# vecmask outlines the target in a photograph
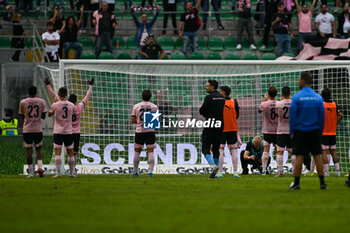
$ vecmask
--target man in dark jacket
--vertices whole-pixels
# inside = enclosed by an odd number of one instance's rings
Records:
[[[101,49],[104,41],[107,47],[107,51],[111,53],[112,55],[112,40],[114,32],[114,28],[116,25],[116,21],[114,16],[112,12],[108,11],[108,3],[105,1],[103,1],[100,10],[96,10],[93,14],[93,18],[92,22],[95,27],[95,34],[97,37],[96,49],[95,52],[96,58],[98,58],[101,52]]]
[[[223,110],[225,103],[225,97],[220,94],[217,90],[218,86],[218,82],[215,80],[208,80],[206,90],[209,94],[205,98],[203,103],[199,111],[202,116],[207,120],[211,122],[208,127],[204,127],[202,134],[202,152],[205,156],[206,159],[212,168],[212,172],[209,178],[215,178],[218,171],[219,159],[220,154],[219,150],[220,146],[220,141],[223,128]]]

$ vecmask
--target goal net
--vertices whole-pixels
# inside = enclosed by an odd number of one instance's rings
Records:
[[[133,106],[141,101],[141,94],[143,90],[148,89],[152,91],[151,101],[158,105],[161,115],[161,128],[156,130],[157,146],[155,150],[155,173],[206,173],[205,166],[206,162],[204,157],[201,153],[201,135],[202,129],[185,124],[189,120],[203,120],[199,113],[199,109],[207,93],[205,87],[208,79],[214,79],[219,82],[219,86],[226,85],[231,88],[231,97],[237,99],[240,106],[240,116],[238,120],[239,134],[243,143],[239,151],[244,150],[246,142],[251,141],[255,135],[261,135],[262,115],[258,113],[257,109],[269,87],[273,85],[277,87],[278,93],[277,100],[281,95],[281,88],[288,85],[291,89],[292,95],[299,91],[298,78],[301,72],[306,71],[310,72],[314,77],[313,89],[319,93],[326,87],[332,91],[332,98],[337,104],[339,109],[344,115],[343,121],[338,125],[337,134],[337,154],[340,158],[341,172],[347,172],[349,168],[349,108],[350,104],[349,73],[350,63],[319,62],[269,61],[134,61],[109,60],[60,60],[59,72],[50,72],[53,82],[53,87],[56,92],[60,86],[66,86],[70,93],[76,94],[79,101],[83,99],[88,89],[88,80],[96,78],[91,97],[82,114],[81,121],[81,140],[78,164],[84,165],[79,172],[84,173],[132,173],[132,164],[134,152],[134,143],[135,125],[131,124],[131,114]],[[232,171],[231,165],[231,157],[229,149],[225,148],[226,173]],[[290,157],[285,153],[284,158],[285,170],[291,172]],[[272,162],[270,166],[270,172],[276,171],[275,154],[271,149]],[[147,161],[145,149],[141,154],[142,164],[146,167]],[[332,160],[330,170],[333,171]]]

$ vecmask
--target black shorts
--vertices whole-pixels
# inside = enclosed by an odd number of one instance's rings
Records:
[[[217,129],[219,130],[213,129],[204,129],[202,133],[201,139],[202,141],[202,153],[205,155],[210,154],[212,153],[214,158],[219,158],[220,153],[219,151],[221,138],[222,136],[222,129]]]
[[[79,152],[80,140],[80,135],[79,133],[77,134],[72,134],[73,138],[74,146],[74,152]]]
[[[336,144],[336,135],[323,135],[321,138],[321,144],[325,146],[335,146]]]
[[[144,145],[144,144],[148,145],[155,144],[156,141],[155,132],[148,132],[144,133],[135,133],[135,143],[140,145]]]
[[[237,132],[235,131],[231,131],[233,132],[224,132],[222,133],[220,143],[225,145],[227,143],[229,145],[233,145],[237,143]]]
[[[64,142],[64,146],[68,149],[73,149],[74,144],[73,135],[71,134],[54,134],[54,140],[55,148],[61,148]]]
[[[277,146],[283,148],[291,149],[292,147],[292,142],[290,136],[290,134],[280,134],[278,135],[277,136]]]
[[[263,134],[263,140],[269,143],[269,144],[273,144],[276,145],[277,143],[277,134]]]
[[[313,155],[317,155],[321,154],[322,151],[321,146],[321,134],[320,130],[315,130],[313,131],[307,132],[299,131],[295,131],[293,141],[293,154],[298,155],[308,156],[310,152]]]
[[[35,147],[40,147],[42,144],[43,137],[43,133],[41,132],[39,133],[23,133],[23,143],[25,148],[31,148],[33,143],[35,144]]]

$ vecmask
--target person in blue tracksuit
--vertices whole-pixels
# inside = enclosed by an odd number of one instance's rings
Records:
[[[322,97],[311,88],[312,80],[312,76],[306,72],[302,72],[299,79],[299,87],[302,90],[293,96],[290,111],[290,133],[293,140],[293,152],[296,156],[295,175],[295,179],[289,189],[292,190],[301,189],[299,184],[303,160],[305,156],[309,156],[310,151],[314,158],[321,185],[321,189],[327,189],[324,179],[323,167],[321,157],[322,150],[321,147],[321,139],[325,118],[325,111]]]

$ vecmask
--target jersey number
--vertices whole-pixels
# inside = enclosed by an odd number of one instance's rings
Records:
[[[284,112],[285,111],[283,115],[284,120],[285,119],[289,119],[289,116],[287,116],[289,109],[288,107],[283,107]]]
[[[33,107],[33,105],[29,105],[28,108],[29,112],[28,114],[29,118],[31,118],[35,117],[35,118],[39,116],[39,107],[38,105],[34,105]],[[33,116],[32,113],[35,108],[35,112]]]
[[[152,110],[150,109],[145,109],[141,108],[140,110],[141,114],[140,117],[140,121],[143,121],[143,118],[144,112],[149,112]]]
[[[64,115],[63,113],[62,118],[64,118],[64,119],[68,117],[68,108],[67,107],[63,107],[62,110],[64,111]]]
[[[76,114],[73,114],[72,117],[72,122],[75,122],[76,120]]]
[[[271,108],[271,111],[270,116],[271,120],[272,120],[276,119],[277,115],[275,109],[276,108]]]

